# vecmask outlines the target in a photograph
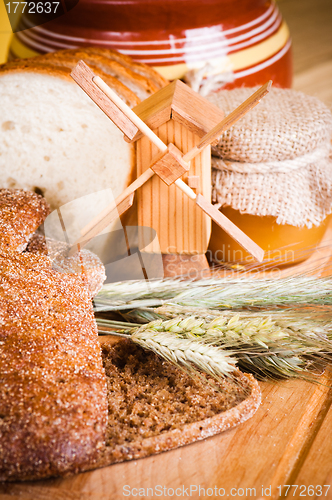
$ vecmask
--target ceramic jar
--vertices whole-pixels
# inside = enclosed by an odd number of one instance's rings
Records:
[[[243,86],[256,86],[272,78],[275,86],[290,87],[292,79],[291,43],[288,28],[273,0],[86,0],[79,0],[78,4],[70,11],[54,20],[32,28],[26,15],[21,18],[21,30],[15,34],[10,50],[10,57],[26,57],[62,49],[91,45],[118,50],[136,60],[151,65],[168,79],[183,78],[186,74],[196,91],[202,81],[207,79],[214,84],[228,88]]]

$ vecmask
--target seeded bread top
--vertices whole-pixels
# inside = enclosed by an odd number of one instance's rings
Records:
[[[49,213],[49,206],[45,198],[31,191],[27,191],[18,189],[0,189],[0,253],[22,252],[26,247],[31,236],[35,231],[43,222]]]
[[[26,253],[0,256],[1,279],[0,294],[0,366],[1,380],[0,403],[0,480],[28,480],[80,471],[83,466],[93,463],[104,442],[107,414],[106,380],[103,368],[90,295],[77,276],[57,273],[50,268],[49,259],[45,256]]]

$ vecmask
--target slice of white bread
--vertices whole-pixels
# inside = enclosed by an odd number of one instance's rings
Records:
[[[87,194],[111,187],[114,196],[118,196],[133,179],[135,159],[134,146],[126,143],[121,132],[84,93],[70,77],[70,71],[80,59],[85,58],[87,62],[117,93],[131,107],[167,83],[150,68],[134,63],[130,69],[128,59],[120,55],[98,49],[65,51],[21,61],[14,61],[0,67],[0,186],[7,188],[22,188],[32,190],[44,195],[53,209]]]

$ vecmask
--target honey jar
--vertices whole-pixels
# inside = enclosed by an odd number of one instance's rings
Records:
[[[319,99],[293,90],[272,88],[270,92],[255,108],[224,134],[212,152],[212,199],[224,214],[265,250],[265,261],[273,264],[290,265],[307,259],[319,245],[331,220],[332,206],[332,162],[330,158],[332,129],[332,113]],[[252,258],[220,228],[213,224],[208,257],[213,262],[251,262]],[[209,100],[223,109],[227,115],[250,95],[255,89],[222,90],[210,96]]]
[[[276,217],[268,216],[259,216],[247,214],[241,214],[240,212],[229,207],[223,207],[220,211],[243,231],[264,250],[265,254],[264,260],[265,264],[278,265],[293,265],[302,262],[312,255],[319,246],[332,219],[331,215],[327,216],[320,225],[309,228],[292,226],[288,224],[276,224]],[[216,224],[212,222],[212,231],[208,254],[209,262],[218,263],[224,262],[233,263],[240,263],[245,264],[253,262],[253,257],[246,252],[241,246]]]

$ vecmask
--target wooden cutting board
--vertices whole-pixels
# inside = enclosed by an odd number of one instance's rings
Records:
[[[280,487],[289,484],[308,486],[315,485],[332,484],[332,437],[330,431],[332,420],[332,411],[328,411],[332,401],[331,378],[329,374],[321,376],[321,384],[314,385],[304,381],[289,381],[277,383],[261,382],[263,397],[261,406],[254,417],[236,428],[200,442],[147,458],[123,463],[62,479],[55,479],[26,483],[0,484],[0,500],[120,500],[144,496],[148,498],[157,497],[156,492],[167,491],[158,498],[173,498],[186,498],[192,492],[190,499],[204,498],[202,487],[206,492],[206,498],[217,498],[230,496],[234,498],[249,497],[259,499],[266,493],[265,498],[278,498]],[[292,488],[290,498],[300,498],[299,494],[294,496]],[[332,498],[332,492],[322,498]],[[175,496],[175,492],[184,494]]]

